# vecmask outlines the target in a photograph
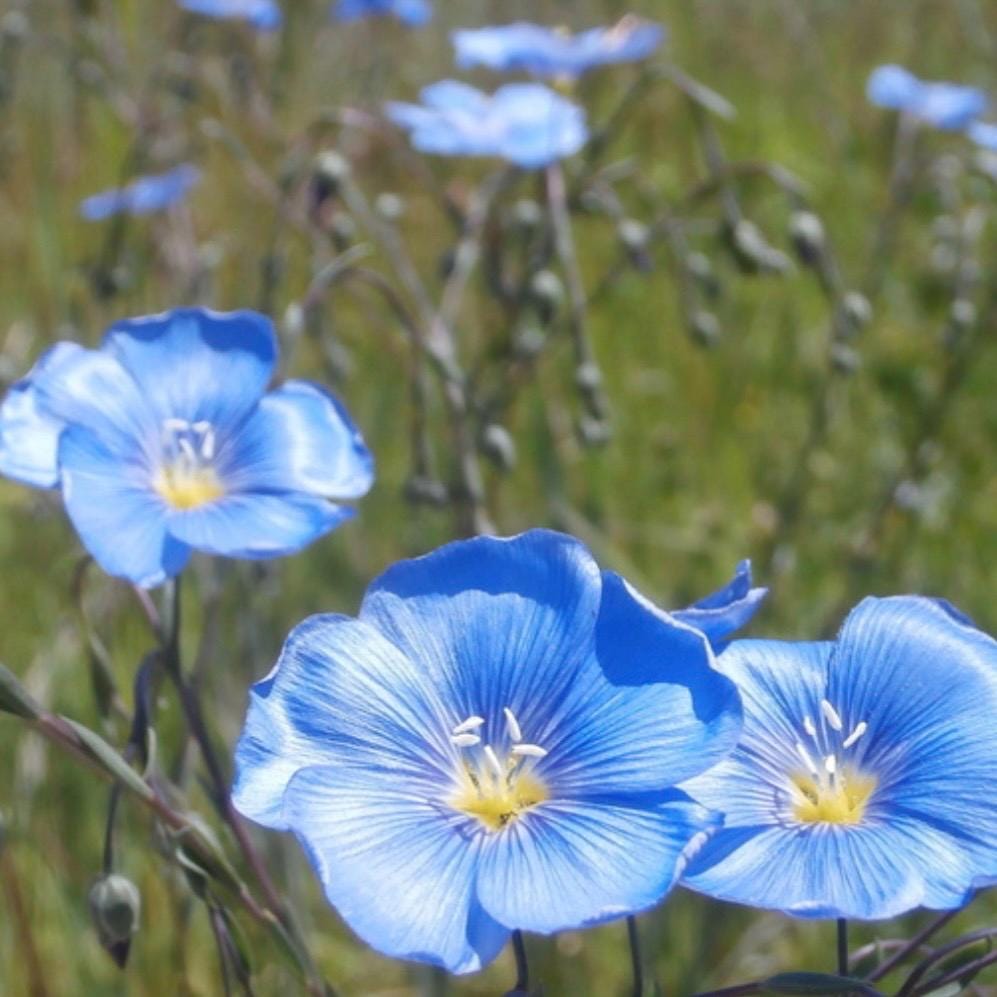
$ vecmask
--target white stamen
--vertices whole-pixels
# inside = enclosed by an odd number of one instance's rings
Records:
[[[820,704],[822,713],[832,728],[837,731],[841,731],[843,727],[841,718],[831,703],[827,700],[823,699]]]
[[[187,420],[176,418],[166,418],[163,423],[163,427],[165,431],[171,433],[184,432],[191,428],[190,424]]]
[[[811,717],[808,715],[803,718],[803,727],[808,736],[815,738],[817,733],[815,725]]]
[[[507,772],[500,762],[492,747],[489,745],[484,748],[484,753],[496,774],[499,778],[504,778]]]
[[[202,437],[200,447],[201,456],[204,460],[209,461],[214,457],[216,440],[214,432],[210,425],[208,425]]]
[[[480,744],[481,740],[479,736],[472,733],[459,733],[451,736],[450,741],[459,748],[465,748],[474,746]]]
[[[814,775],[818,775],[818,768],[807,750],[801,742],[797,742],[795,746],[798,753],[809,771]]]
[[[473,731],[485,724],[485,719],[479,716],[473,715],[453,728],[452,734],[457,735]]]
[[[844,741],[842,747],[847,749],[856,743],[864,734],[868,728],[867,722],[863,721],[857,724],[849,735]]]
[[[505,718],[507,730],[510,738],[513,742],[518,742],[522,741],[522,732],[516,717],[512,712],[510,708],[506,707],[503,710]]]
[[[197,464],[197,456],[191,443],[186,437],[179,437],[176,442],[183,456],[192,464]]]
[[[548,754],[547,750],[538,745],[530,744],[516,744],[511,748],[511,753],[516,756],[523,756],[539,758],[543,758]]]
[[[824,768],[828,774],[833,775],[836,771],[837,763],[836,758],[832,753],[824,759]]]

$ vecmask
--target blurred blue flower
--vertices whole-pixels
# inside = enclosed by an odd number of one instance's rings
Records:
[[[164,210],[180,202],[200,180],[200,171],[190,164],[183,164],[164,173],[139,177],[124,188],[109,190],[87,198],[80,203],[80,212],[83,217],[92,221],[102,220],[119,213],[127,213],[135,215],[146,215]]]
[[[982,147],[989,150],[997,151],[997,123],[993,122],[976,121],[970,126],[967,133],[972,140]]]
[[[317,384],[292,380],[265,394],[276,360],[276,340],[270,320],[254,312],[215,313],[200,308],[123,321],[110,329],[98,351],[60,342],[45,354],[26,378],[14,385],[0,406],[0,472],[35,487],[60,487],[68,513],[87,550],[108,573],[150,587],[182,571],[193,549],[238,558],[269,558],[295,552],[352,515],[352,510],[329,500],[362,497],[373,481],[373,461],[343,406]]]
[[[416,27],[426,24],[432,18],[432,8],[428,0],[337,0],[332,7],[332,16],[341,21],[352,21],[367,17],[391,15],[406,24]]]
[[[666,894],[713,823],[713,816],[672,786],[720,760],[737,742],[741,712],[734,685],[716,671],[705,636],[656,610],[616,575],[601,572],[583,545],[568,536],[539,529],[510,539],[480,538],[450,544],[422,558],[396,564],[370,586],[357,619],[334,615],[312,617],[292,632],[272,673],[252,688],[246,724],[236,750],[235,806],[263,826],[294,832],[307,852],[329,899],[356,933],[384,954],[434,963],[456,973],[475,971],[493,959],[514,929],[546,933],[608,921],[653,906]]]
[[[905,69],[896,65],[883,65],[872,71],[867,84],[867,95],[870,102],[882,107],[898,110],[940,129],[955,130],[963,129],[984,112],[988,104],[987,94],[978,88],[946,82],[924,82]]]
[[[684,883],[692,888],[719,898],[808,918],[888,919],[918,906],[947,910],[963,906],[977,889],[997,881],[997,725],[997,644],[946,603],[909,596],[865,600],[849,614],[835,642],[804,643],[752,640],[734,642],[719,658],[719,667],[737,683],[744,701],[745,729],[738,749],[716,768],[682,785],[694,799],[725,814],[724,826],[692,861]]]
[[[730,635],[747,624],[759,609],[768,592],[768,588],[752,587],[751,565],[749,560],[743,560],[737,565],[734,576],[728,584],[685,609],[671,612],[674,618],[698,629],[706,635],[715,649],[721,649]]]
[[[282,9],[275,0],[177,0],[180,6],[190,12],[214,18],[245,20],[259,31],[274,31],[282,25]]]
[[[544,167],[579,150],[588,139],[584,110],[541,84],[509,84],[488,95],[466,84],[445,79],[421,90],[422,105],[392,102],[386,108],[389,119],[410,132],[412,144],[420,151],[444,155],[479,156],[497,156],[526,169]]]
[[[481,66],[503,72],[523,70],[537,76],[575,78],[596,67],[607,64],[641,60],[652,54],[662,44],[665,34],[663,26],[628,15],[612,27],[591,29],[575,35],[552,28],[526,22],[519,22],[503,26],[454,31],[452,35],[458,65],[462,68]]]

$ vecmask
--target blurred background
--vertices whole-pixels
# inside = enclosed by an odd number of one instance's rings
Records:
[[[609,67],[587,76],[573,92],[595,128],[611,120],[606,142],[565,165],[593,359],[580,373],[571,329],[570,276],[555,259],[543,263],[554,284],[535,283],[531,206],[544,211],[541,178],[505,176],[482,231],[483,260],[451,318],[474,409],[466,422],[482,472],[480,511],[504,534],[543,524],[576,534],[663,607],[682,606],[721,585],[744,556],[771,593],[751,632],[782,638],[828,636],[862,595],[916,592],[946,597],[994,633],[997,550],[997,234],[997,163],[960,135],[924,129],[904,148],[895,115],[867,104],[864,83],[873,66],[896,61],[921,76],[997,88],[997,4],[976,0],[639,0],[633,11],[668,25],[668,45],[646,66]],[[196,667],[207,711],[227,759],[243,718],[248,684],[268,671],[289,628],[314,611],[354,612],[367,582],[395,559],[421,553],[468,530],[466,502],[446,500],[457,474],[453,418],[437,376],[419,360],[391,302],[370,282],[329,278],[345,250],[407,298],[397,246],[435,303],[451,281],[462,220],[495,162],[419,157],[379,113],[385,99],[415,99],[421,86],[452,75],[491,89],[500,77],[454,70],[448,30],[525,19],[577,29],[610,22],[633,8],[599,0],[437,0],[435,21],[415,31],[386,18],[339,26],[320,0],[286,0],[284,30],[263,36],[244,24],[193,17],[168,0],[0,0],[0,386],[19,378],[49,342],[72,338],[93,346],[112,321],[192,303],[267,311],[279,325],[284,374],[330,383],[347,403],[378,460],[379,479],[354,520],[294,558],[266,564],[198,561],[188,588],[186,659]],[[216,956],[203,911],[166,861],[145,813],[123,806],[119,865],[143,890],[143,921],[124,974],[103,953],[89,925],[86,894],[100,867],[107,787],[6,717],[0,718],[0,993],[14,995],[221,994]],[[0,480],[0,655],[41,701],[122,743],[126,730],[95,703],[80,610],[99,639],[124,700],[149,641],[128,588],[89,571],[82,595],[72,590],[82,551],[57,498]],[[641,923],[648,960],[665,993],[686,994],[789,968],[833,969],[833,927],[721,906],[680,891]],[[375,956],[328,909],[295,842],[262,832],[258,839],[291,894],[325,973],[342,994],[497,994],[514,979],[508,954],[482,975],[455,981]],[[528,941],[536,978],[550,994],[624,994],[629,986],[624,926]],[[183,162],[196,163],[204,177],[184,203],[155,216],[86,222],[77,209],[83,197]],[[296,992],[287,971],[248,925],[258,995]],[[178,748],[181,718],[165,690],[158,712],[164,768]],[[917,915],[898,925],[855,926],[855,944],[914,930]],[[527,291],[508,301],[489,282],[505,266]],[[956,925],[993,924],[994,902],[981,900]],[[715,92],[690,100],[687,76]]]

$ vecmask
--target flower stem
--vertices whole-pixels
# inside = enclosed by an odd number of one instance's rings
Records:
[[[521,931],[517,929],[512,932],[512,942],[516,965],[516,979],[513,990],[517,992],[527,992],[529,985],[529,972],[527,956],[524,941]]]
[[[849,969],[848,926],[847,918],[838,918],[836,924],[837,956],[837,971],[840,976],[847,976]]]
[[[874,983],[886,976],[899,965],[958,914],[961,910],[957,909],[946,912],[933,921],[909,940],[890,958],[884,962],[869,974],[866,978],[866,983]]]
[[[635,916],[628,916],[626,921],[633,976],[633,997],[643,997],[644,988],[643,981],[643,971],[639,933]]]

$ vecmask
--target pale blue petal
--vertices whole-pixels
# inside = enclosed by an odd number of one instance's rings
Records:
[[[96,436],[79,426],[70,426],[62,433],[59,444],[59,460],[63,496],[67,511],[86,549],[108,574],[126,579],[141,587],[152,587],[179,573],[187,562],[190,549],[166,533],[166,512],[164,504],[149,488],[141,467],[128,462],[102,444]]]
[[[404,23],[414,27],[424,26],[432,19],[432,9],[427,0],[394,0],[393,11],[396,17]]]
[[[867,96],[870,101],[879,106],[897,110],[907,108],[920,94],[921,82],[912,73],[900,66],[891,64],[877,67],[870,75],[867,84]]]
[[[503,125],[499,154],[522,168],[540,168],[580,150],[588,138],[584,110],[540,84],[507,84],[497,90],[493,98],[491,114]]]
[[[997,151],[997,123],[989,122],[975,122],[968,128],[968,135],[975,142],[984,148],[990,150]]]
[[[727,637],[747,624],[759,609],[768,592],[767,588],[752,588],[750,560],[743,560],[738,565],[733,578],[727,585],[683,610],[673,611],[672,616],[704,632],[715,647],[721,645]]]
[[[129,200],[127,191],[114,189],[89,196],[80,202],[79,209],[81,216],[90,221],[100,221],[127,210]]]
[[[388,956],[434,963],[454,973],[474,972],[493,960],[506,942],[509,932],[484,912],[474,899],[474,883],[481,835],[468,835],[468,819],[412,790],[389,772],[372,773],[359,763],[301,769],[289,783],[283,814],[306,850],[330,901],[361,939]]]
[[[533,808],[499,833],[486,838],[481,851],[478,892],[482,906],[496,921],[507,926],[545,934],[594,924],[644,911],[658,903],[683,872],[688,854],[694,851],[716,822],[715,817],[677,791],[667,791],[655,798],[607,798],[578,802],[552,801]]]
[[[476,88],[463,82],[452,80],[442,80],[424,87],[420,92],[420,98],[426,107],[438,111],[452,111],[465,113],[472,115],[484,112],[488,106],[488,96]]]
[[[340,499],[356,499],[368,492],[374,478],[374,460],[344,406],[320,386],[305,381],[289,381],[263,398],[221,455],[218,470],[227,487],[235,491],[298,491]]]
[[[279,5],[273,0],[179,0],[180,6],[191,12],[211,17],[241,19],[246,20],[259,30],[264,31],[276,30],[282,24],[282,13]]]
[[[329,764],[351,756],[373,771],[392,772],[399,782],[420,787],[424,796],[440,797],[449,792],[459,764],[449,738],[450,730],[464,718],[442,705],[416,665],[369,624],[342,616],[326,615],[309,618],[292,631],[272,672],[252,688],[246,726],[235,753],[237,774],[233,800],[238,809],[256,822],[284,830],[288,826],[280,811],[288,780],[301,766]]]
[[[143,215],[155,213],[166,209],[181,201],[200,180],[200,171],[187,163],[165,173],[137,178],[126,190],[127,201],[126,207],[132,214]]]
[[[37,391],[37,382],[49,372],[57,371],[62,362],[72,357],[82,349],[78,344],[63,342],[55,345],[43,354],[26,377],[14,384],[0,406],[0,473],[29,485],[42,488],[54,487],[58,483],[59,475],[57,460],[58,440],[65,423],[46,412]]]
[[[147,408],[156,413],[161,421],[168,418],[210,422],[217,431],[236,425],[250,412],[263,395],[276,361],[277,345],[272,323],[263,315],[250,311],[220,313],[194,308],[123,321],[110,328],[105,338],[103,347],[127,369],[139,387]]]
[[[354,515],[353,509],[336,505],[324,499],[299,493],[244,492],[227,495],[211,503],[187,510],[171,510],[166,524],[170,535],[181,542],[204,552],[225,556],[250,559],[267,559],[293,554]]]

